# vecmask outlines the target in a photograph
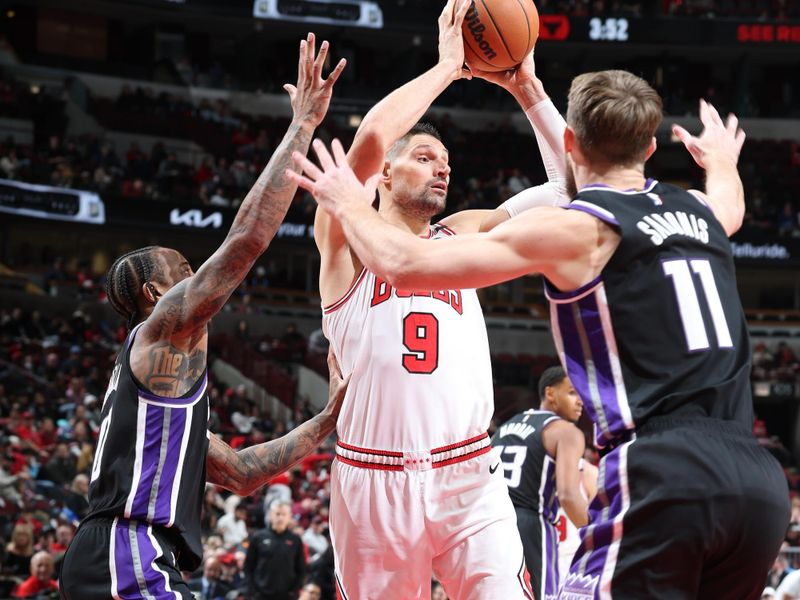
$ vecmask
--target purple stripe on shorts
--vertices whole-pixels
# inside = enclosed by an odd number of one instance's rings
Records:
[[[165,408],[152,405],[146,405],[146,413],[144,439],[142,458],[141,474],[136,495],[133,502],[130,517],[143,519],[147,518],[149,501],[156,472],[158,468]]]
[[[174,408],[171,411],[171,418],[169,426],[169,435],[165,460],[162,470],[156,502],[156,506],[153,523],[166,525],[170,522],[171,514],[171,505],[172,487],[176,475],[182,444],[187,441],[183,439],[188,409]]]
[[[116,573],[118,596],[122,598],[137,598],[141,596],[135,574],[128,530],[129,524],[127,520],[120,519],[117,524],[112,533],[114,537],[114,562]]]
[[[615,449],[603,458],[605,465],[605,474],[603,482],[604,496],[609,499],[606,514],[603,519],[603,509],[607,508],[599,503],[590,510],[590,521],[593,533],[592,551],[587,562],[586,574],[601,576],[608,556],[609,547],[613,541],[615,524],[614,520],[622,511],[622,499],[620,477],[620,455],[624,445]]]
[[[136,530],[136,534],[142,570],[148,592],[156,598],[166,598],[171,595],[167,592],[164,574],[153,567],[153,563],[157,555],[157,551],[152,542],[147,534],[147,524],[138,524]]]
[[[542,542],[542,546],[546,558],[545,562],[544,585],[544,592],[546,598],[557,593],[559,585],[558,566],[558,552],[557,548],[558,538],[558,533],[554,526],[549,522],[545,524],[545,538]]]

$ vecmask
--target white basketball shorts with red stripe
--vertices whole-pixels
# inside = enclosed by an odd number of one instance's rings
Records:
[[[330,531],[334,549],[337,593],[343,600],[412,600],[430,598],[432,573],[441,582],[451,599],[499,600],[532,599],[513,507],[508,494],[499,458],[491,447],[486,434],[429,451],[399,452],[354,447],[344,441],[337,443],[337,457],[332,470]]]

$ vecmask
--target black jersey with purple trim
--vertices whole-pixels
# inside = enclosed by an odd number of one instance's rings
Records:
[[[750,347],[745,319],[738,294],[730,243],[722,227],[703,200],[681,188],[648,179],[644,190],[619,191],[603,185],[590,185],[582,189],[567,208],[587,212],[613,227],[621,236],[620,244],[598,278],[576,290],[564,293],[546,282],[554,339],[565,368],[595,426],[596,442],[601,446],[621,440],[654,415],[709,416],[752,426],[753,417],[750,384]]]
[[[547,425],[561,419],[554,412],[531,409],[518,414],[499,427],[492,438],[492,445],[501,450],[501,459],[510,498],[515,507],[522,507],[538,513],[549,522],[554,524],[558,517],[559,502],[556,495],[555,472],[555,461],[547,454],[542,437],[542,433]]]
[[[206,371],[187,394],[177,398],[160,397],[140,388],[130,366],[130,349],[139,326],[131,331],[117,359],[103,403],[97,447],[91,474],[89,496],[90,512],[87,518],[106,517],[129,519],[167,528],[179,543],[179,563],[182,570],[193,570],[199,565],[202,555],[200,520],[202,499],[206,476],[208,401]]]

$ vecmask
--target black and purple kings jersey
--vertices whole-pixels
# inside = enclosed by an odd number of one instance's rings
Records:
[[[201,532],[201,506],[206,477],[208,401],[206,371],[187,394],[177,398],[161,397],[143,390],[133,374],[130,365],[130,350],[138,327],[131,331],[117,359],[102,408],[102,419],[91,477],[89,496],[90,512],[86,520],[104,517],[142,523],[163,528],[176,542],[178,553],[176,559],[181,569],[192,571],[199,565],[202,557]]]
[[[702,199],[678,187],[649,180],[642,191],[620,191],[599,184],[583,188],[567,208],[587,212],[613,227],[621,236],[620,244],[598,278],[577,290],[564,293],[546,283],[546,293],[551,303],[551,322],[556,345],[565,368],[595,426],[596,443],[600,446],[614,445],[627,438],[653,416],[711,417],[736,422],[750,429],[753,418],[750,384],[750,349],[745,319],[738,295],[730,243],[720,223]]]

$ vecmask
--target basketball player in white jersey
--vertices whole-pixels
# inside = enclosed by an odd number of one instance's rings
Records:
[[[331,525],[338,593],[349,600],[429,598],[432,570],[451,598],[510,599],[532,597],[524,578],[525,567],[513,509],[486,431],[494,408],[489,349],[481,308],[474,290],[445,289],[420,295],[394,288],[365,269],[346,242],[340,225],[322,210],[317,212],[314,235],[321,254],[320,291],[323,303],[323,327],[343,371],[353,375],[337,425],[339,440],[332,476]],[[551,181],[542,188],[526,192],[495,211],[465,211],[432,226],[431,218],[444,210],[450,172],[447,150],[433,127],[414,126],[438,95],[453,81],[466,76],[461,25],[470,2],[449,0],[439,19],[439,61],[436,66],[383,99],[366,115],[356,135],[348,160],[362,179],[380,170],[380,214],[396,227],[430,240],[489,228],[542,199],[550,204],[569,197],[564,185],[563,160],[555,159],[565,125],[535,75],[531,56],[515,78],[497,82],[513,92],[533,122]]]
[[[333,157],[318,140],[313,143],[322,168],[295,154],[307,176],[294,179],[340,222],[353,249],[366,265],[397,287],[417,291],[489,285],[533,272],[542,273],[551,306],[552,333],[565,370],[583,399],[595,430],[595,444],[609,448],[600,463],[597,494],[590,507],[589,525],[581,532],[581,542],[559,596],[563,600],[738,598],[752,600],[760,597],[766,573],[785,535],[789,514],[787,483],[781,467],[752,434],[751,355],[745,317],[738,297],[729,237],[740,228],[745,210],[744,193],[736,165],[745,136],[732,114],[725,122],[711,105],[701,101],[702,134],[694,136],[675,124],[672,129],[707,176],[705,193],[646,179],[643,167],[656,148],[655,132],[662,119],[662,100],[647,82],[625,71],[611,70],[577,75],[570,88],[564,144],[580,191],[566,209],[540,208],[529,210],[490,231],[428,243],[388,223],[371,209],[378,176],[360,185],[339,142],[333,140]]]

